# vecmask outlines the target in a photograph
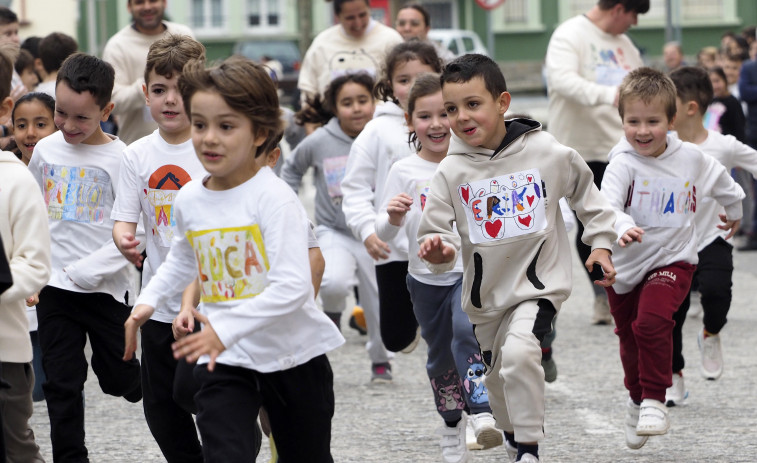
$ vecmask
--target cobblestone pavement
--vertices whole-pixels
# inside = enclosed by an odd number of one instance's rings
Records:
[[[735,252],[734,302],[722,337],[726,369],[719,381],[706,381],[698,373],[699,357],[695,335],[702,321],[690,318],[684,328],[684,350],[689,364],[684,373],[690,396],[687,406],[671,408],[672,427],[668,435],[652,438],[642,450],[635,451],[625,448],[622,426],[625,396],[616,338],[608,326],[591,326],[591,288],[583,278],[576,278],[574,293],[561,309],[555,346],[555,357],[559,370],[558,381],[547,385],[546,438],[540,447],[543,462],[757,462],[757,453],[754,385],[757,374],[757,358],[753,355],[757,316],[754,306],[757,284],[757,254]],[[398,354],[393,361],[394,383],[386,385],[370,384],[369,362],[363,347],[365,338],[346,327],[346,344],[329,355],[335,375],[336,412],[333,422],[332,448],[335,462],[439,462],[438,436],[434,433],[441,421],[435,411],[425,371],[425,347],[422,342],[412,354]],[[93,462],[159,462],[162,457],[146,426],[141,405],[104,395],[99,389],[95,375],[91,373],[85,388],[87,445]],[[46,405],[36,403],[32,425],[46,461],[52,461]],[[507,457],[502,448],[474,452],[474,462],[507,462]],[[268,447],[265,441],[258,462],[268,462]],[[578,259],[574,258],[574,275],[581,277]]]

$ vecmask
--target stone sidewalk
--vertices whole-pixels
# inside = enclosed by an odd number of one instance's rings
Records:
[[[684,328],[685,355],[689,363],[684,375],[691,395],[687,406],[671,408],[672,428],[667,435],[650,439],[645,447],[635,452],[625,447],[622,427],[625,398],[617,341],[610,327],[590,325],[592,291],[574,256],[575,290],[560,312],[555,352],[559,373],[557,381],[547,385],[546,437],[541,446],[542,462],[757,462],[757,426],[754,388],[757,375],[757,358],[754,354],[757,314],[754,309],[757,284],[757,254],[735,252],[734,303],[722,336],[726,367],[722,379],[707,382],[698,374],[699,358],[695,337],[702,321],[690,318]],[[412,354],[398,354],[393,361],[394,383],[378,385],[371,384],[368,358],[363,346],[365,338],[346,327],[346,344],[329,355],[335,375],[336,412],[333,422],[332,448],[335,462],[440,462],[436,429],[441,422],[435,411],[429,384],[425,374],[425,348],[423,342]],[[92,462],[159,462],[163,459],[146,426],[141,405],[106,396],[100,390],[92,372],[85,388],[87,444]],[[32,425],[46,461],[52,461],[46,405],[36,403]],[[507,462],[503,448],[474,452],[474,462]],[[268,462],[268,449],[266,441],[257,462]]]

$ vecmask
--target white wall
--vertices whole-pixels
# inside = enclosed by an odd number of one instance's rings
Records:
[[[78,0],[12,0],[10,8],[18,15],[21,24],[19,32],[21,41],[30,36],[36,36],[43,37],[53,32],[61,32],[76,38],[77,33],[76,29],[78,18]]]

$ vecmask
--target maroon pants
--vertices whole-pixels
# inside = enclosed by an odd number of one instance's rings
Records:
[[[618,294],[611,288],[607,288],[611,311],[616,327],[615,332],[619,338],[620,354],[625,376],[625,385],[634,401],[639,402],[646,398],[654,399],[664,403],[666,389],[672,385],[672,376],[670,366],[672,359],[672,336],[674,325],[673,316],[688,293],[696,266],[681,261],[673,264],[650,271],[644,278],[630,293]]]

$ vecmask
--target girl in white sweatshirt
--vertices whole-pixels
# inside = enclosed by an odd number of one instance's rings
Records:
[[[385,102],[377,108],[374,119],[368,123],[352,145],[341,187],[343,196],[342,207],[348,226],[352,232],[365,246],[368,252],[375,261],[378,288],[381,338],[388,351],[412,350],[419,337],[418,329],[405,281],[408,263],[406,237],[401,233],[394,239],[388,242],[381,241],[376,234],[375,222],[390,167],[397,161],[410,155],[414,152],[408,142],[408,131],[404,116],[409,91],[417,75],[423,72],[441,72],[441,63],[433,46],[425,42],[414,40],[397,45],[388,55],[382,75],[374,90],[375,96]]]

